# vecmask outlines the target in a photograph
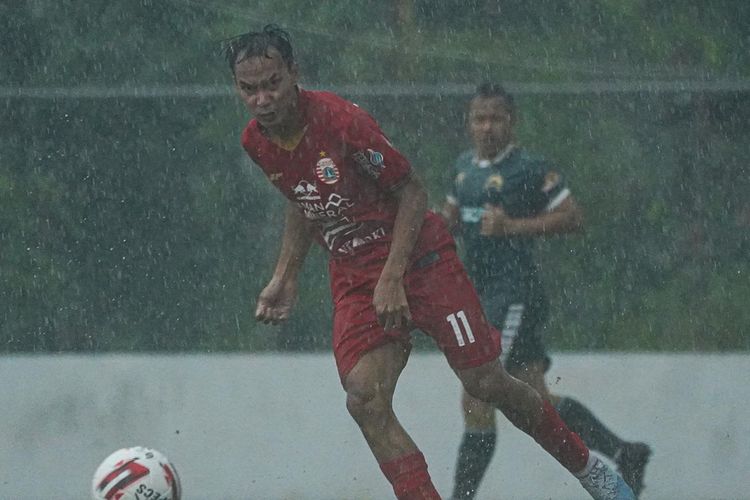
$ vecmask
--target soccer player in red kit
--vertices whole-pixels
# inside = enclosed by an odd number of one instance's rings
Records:
[[[314,239],[330,253],[329,268],[334,307],[333,348],[341,383],[347,395],[346,404],[398,499],[440,499],[430,478],[424,456],[396,418],[392,406],[393,391],[410,353],[410,330],[420,329],[433,338],[468,393],[499,408],[513,424],[528,434],[574,475],[594,499],[632,500],[632,492],[616,473],[589,451],[578,436],[567,428],[555,410],[531,387],[507,374],[498,360],[500,345],[498,332],[486,321],[476,293],[456,254],[455,245],[441,217],[427,210],[427,193],[406,159],[393,147],[372,117],[359,107],[331,93],[306,91],[298,87],[298,71],[287,32],[270,24],[261,31],[244,34],[228,41],[226,53],[238,94],[254,117],[242,133],[242,145],[252,159],[289,201],[279,256],[271,280],[257,298],[256,319],[274,324],[287,319],[296,297],[298,272]]]

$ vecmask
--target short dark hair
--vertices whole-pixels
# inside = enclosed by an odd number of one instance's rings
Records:
[[[294,63],[293,49],[290,40],[289,34],[277,25],[273,24],[268,24],[259,32],[248,32],[226,40],[223,52],[226,60],[233,74],[237,64],[245,59],[253,57],[269,57],[268,50],[272,48],[279,52],[280,56],[287,66],[291,68]]]
[[[514,115],[516,111],[515,101],[512,95],[500,84],[484,82],[478,86],[472,98],[495,98],[502,99],[510,112]]]

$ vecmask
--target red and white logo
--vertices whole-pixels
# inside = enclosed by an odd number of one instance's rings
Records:
[[[340,176],[339,171],[332,159],[328,158],[322,158],[317,163],[315,171],[316,174],[321,181],[327,184],[333,184],[339,181]]]

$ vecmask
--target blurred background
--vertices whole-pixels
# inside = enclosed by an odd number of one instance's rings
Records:
[[[289,324],[282,328],[263,327],[252,320],[254,300],[268,278],[279,246],[282,201],[243,153],[238,138],[248,116],[232,90],[230,72],[221,54],[221,40],[275,21],[290,32],[306,88],[333,90],[368,109],[427,182],[433,207],[442,205],[455,156],[468,147],[464,111],[475,85],[483,81],[501,82],[516,95],[520,110],[520,143],[558,163],[586,213],[586,233],[542,242],[540,256],[553,306],[548,339],[552,350],[687,351],[748,351],[750,316],[750,196],[750,3],[734,1],[574,0],[351,0],[346,2],[203,0],[133,0],[129,2],[52,0],[0,3],[0,348],[3,352],[236,352],[329,350],[330,312],[324,253],[315,248],[305,269],[299,306]]]

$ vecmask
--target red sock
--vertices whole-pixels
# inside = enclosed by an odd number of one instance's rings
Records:
[[[381,470],[392,485],[397,499],[402,500],[440,500],[440,497],[431,481],[423,454],[417,450],[417,452],[399,457],[390,461],[380,464]]]
[[[531,436],[562,465],[572,473],[577,473],[584,469],[588,461],[589,451],[579,436],[568,428],[552,405],[544,400],[543,405],[542,419]]]

